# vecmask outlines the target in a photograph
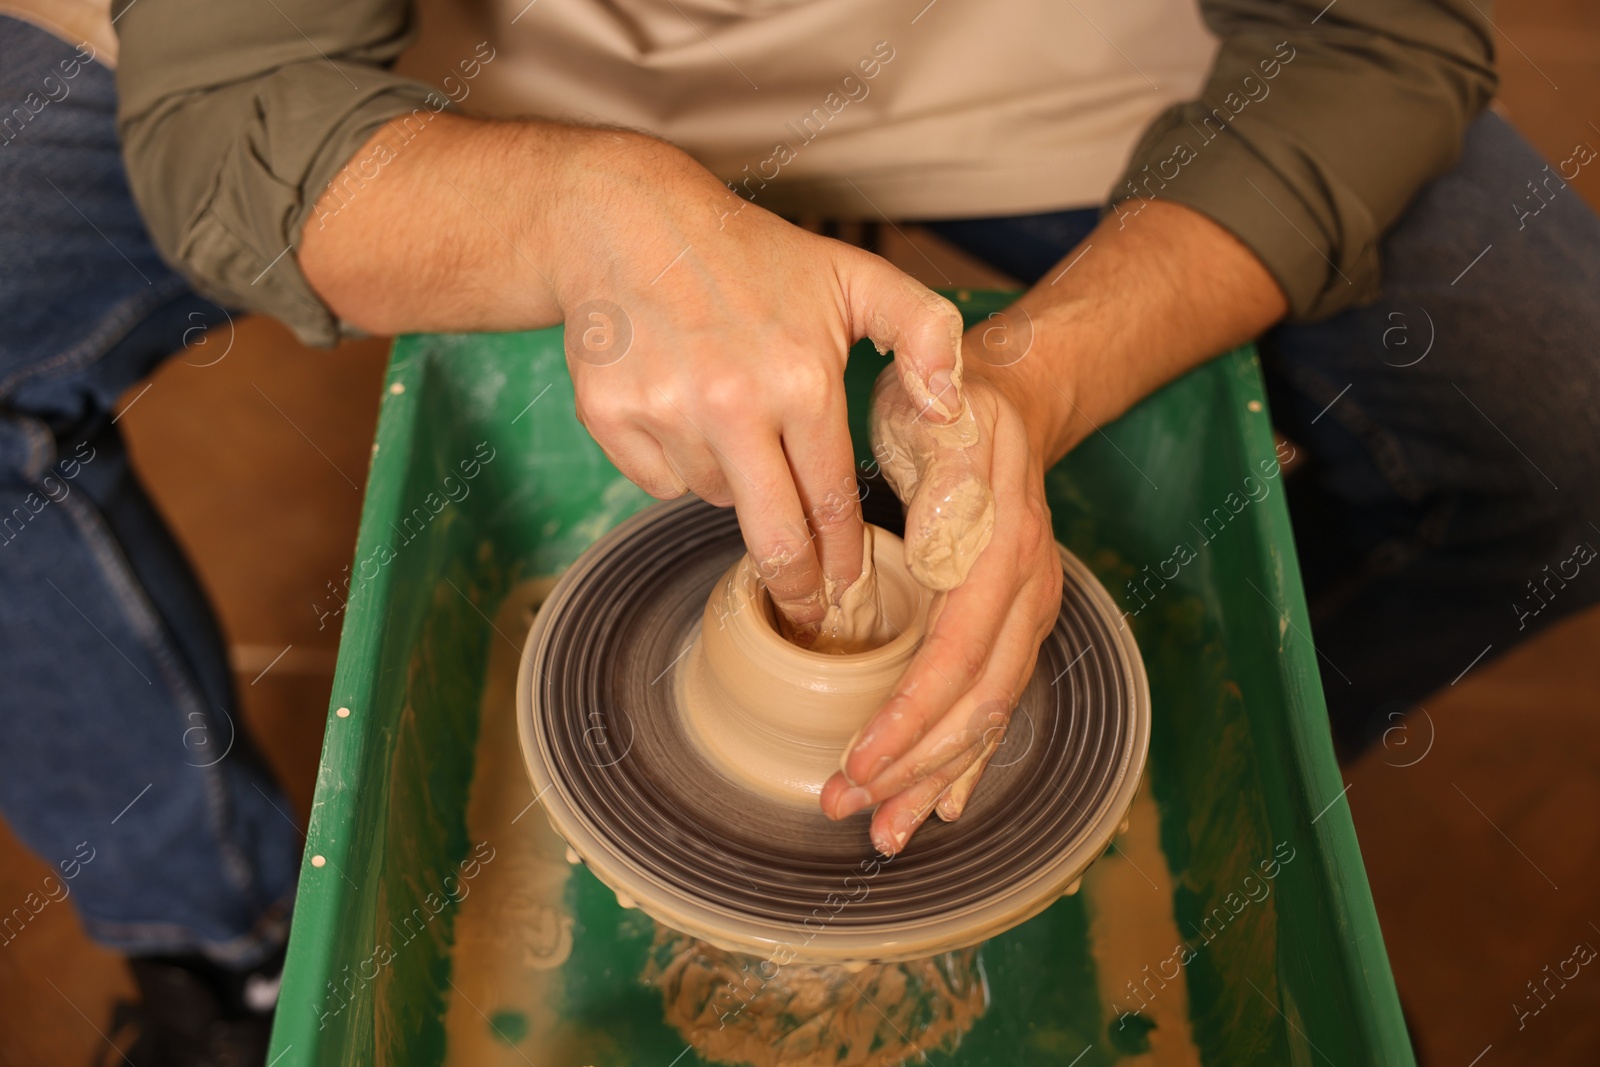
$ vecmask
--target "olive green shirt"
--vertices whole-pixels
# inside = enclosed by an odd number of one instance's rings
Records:
[[[1380,241],[1422,186],[1454,163],[1465,128],[1496,90],[1491,27],[1474,0],[1199,0],[1201,15],[1221,46],[1197,98],[1161,111],[1136,147],[1106,209],[1126,219],[1151,197],[1182,203],[1217,221],[1252,249],[1283,287],[1295,319],[1317,319],[1377,296]],[[119,117],[130,184],[159,250],[201,290],[220,302],[274,315],[311,343],[331,344],[349,330],[319,299],[299,269],[294,248],[320,194],[381,124],[414,113],[419,124],[451,102],[429,86],[388,70],[416,33],[406,0],[256,0],[243,4],[203,4],[188,0],[115,0],[113,12],[120,42]]]

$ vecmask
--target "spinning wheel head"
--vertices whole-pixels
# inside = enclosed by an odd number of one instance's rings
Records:
[[[1149,694],[1137,647],[1105,591],[1082,563],[1062,549],[1066,579],[1060,613],[1000,748],[958,822],[924,824],[905,852],[886,860],[871,846],[866,813],[834,823],[814,807],[752,789],[708,759],[680,705],[679,671],[685,671],[710,592],[745,552],[734,514],[690,497],[642,511],[596,543],[565,575],[543,608],[528,639],[519,681],[519,730],[533,785],[554,827],[602,882],[664,924],[732,951],[806,963],[906,960],[971,945],[1031,918],[1063,893],[1109,845],[1137,789],[1149,742]]]

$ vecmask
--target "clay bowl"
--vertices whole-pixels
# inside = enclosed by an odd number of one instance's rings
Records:
[[[873,615],[885,639],[878,645],[852,654],[822,652],[800,647],[780,635],[777,612],[750,558],[746,553],[714,584],[689,652],[674,670],[674,704],[700,754],[723,776],[767,797],[814,813],[824,781],[839,767],[841,755],[874,712],[891,696],[894,686],[917,654],[934,595],[916,583],[906,566],[902,541],[891,532],[869,525],[876,593]]]

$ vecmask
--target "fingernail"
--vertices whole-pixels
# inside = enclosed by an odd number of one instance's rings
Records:
[[[858,787],[847,790],[840,798],[836,808],[839,818],[844,818],[862,811],[871,804],[871,795],[867,790]]]
[[[910,813],[903,813],[891,822],[890,827],[873,831],[872,836],[875,848],[885,856],[894,856],[903,848],[910,835],[910,828],[901,828]]]
[[[955,419],[961,407],[959,391],[955,389],[952,377],[948,371],[941,370],[935,372],[927,381],[925,387],[930,395],[923,413],[927,417],[936,422],[947,422]]]
[[[941,799],[941,816],[946,818],[946,821],[953,821],[957,819],[963,814],[973,792],[975,780],[963,778],[955,782]],[[944,816],[944,811],[948,811],[948,816]]]

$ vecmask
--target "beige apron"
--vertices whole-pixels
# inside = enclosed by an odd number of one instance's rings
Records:
[[[669,0],[490,0],[470,11],[457,0],[421,0],[426,57],[401,69],[434,81],[487,40],[495,53],[466,87],[465,109],[492,116],[538,115],[647,129],[676,143],[764,207],[850,219],[955,217],[1028,212],[1097,204],[1105,198],[1148,122],[1167,105],[1198,93],[1217,47],[1193,0]]]

